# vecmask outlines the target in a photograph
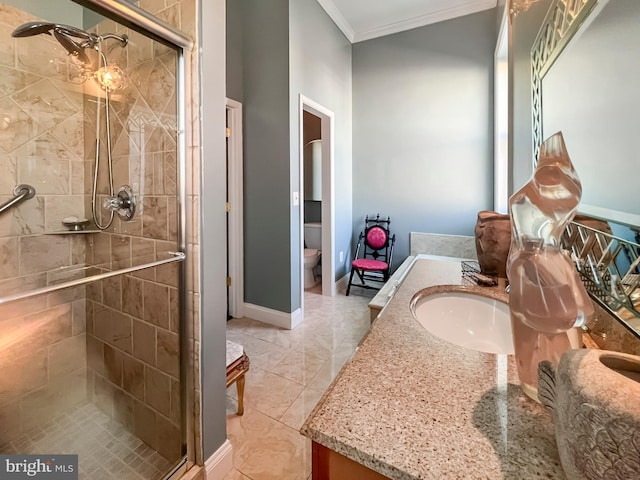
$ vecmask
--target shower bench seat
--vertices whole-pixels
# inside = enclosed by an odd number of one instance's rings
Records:
[[[243,347],[236,343],[226,340],[226,386],[227,388],[234,383],[236,384],[238,399],[238,406],[237,415],[243,415],[244,407],[243,401],[245,381],[245,373],[249,370],[250,362],[249,358],[244,351]]]

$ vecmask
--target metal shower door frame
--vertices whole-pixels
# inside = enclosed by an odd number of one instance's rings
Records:
[[[191,82],[191,53],[194,47],[194,41],[179,30],[144,10],[124,0],[71,0],[74,2],[113,20],[175,50],[177,55],[176,76],[177,120],[177,152],[178,199],[177,218],[178,226],[177,255],[182,257],[179,267],[180,349],[181,400],[181,440],[186,449],[186,455],[181,462],[167,478],[177,478],[194,464],[196,448],[194,405],[194,376],[189,355],[193,348],[186,342],[193,337],[193,322],[187,322],[187,299],[186,226],[186,182],[187,146],[186,141],[189,130],[187,119],[187,107]]]

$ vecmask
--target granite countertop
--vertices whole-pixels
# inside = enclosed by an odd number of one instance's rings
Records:
[[[560,465],[551,418],[544,408],[526,397],[519,387],[515,362],[513,356],[487,354],[455,346],[432,335],[413,318],[409,305],[414,294],[424,289],[424,294],[453,290],[464,290],[507,301],[503,288],[462,286],[460,261],[427,260],[418,258],[393,297],[365,336],[353,357],[343,368],[302,427],[301,433],[316,442],[392,479],[537,479],[565,479]]]

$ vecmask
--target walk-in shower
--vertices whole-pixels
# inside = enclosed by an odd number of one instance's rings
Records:
[[[181,139],[184,121],[184,72],[183,47],[170,40],[183,36],[129,3],[98,0],[34,2],[6,0],[0,4],[0,205],[7,207],[0,210],[0,454],[78,454],[79,479],[161,479],[186,464],[188,409],[186,357],[192,336],[186,323],[184,143]],[[118,6],[127,20],[102,16],[77,3],[101,6]]]

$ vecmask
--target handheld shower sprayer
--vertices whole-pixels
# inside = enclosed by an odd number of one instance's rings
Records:
[[[42,34],[52,35],[69,54],[86,66],[92,64],[85,49],[95,50],[98,54],[97,67],[92,75],[104,90],[105,108],[106,149],[108,165],[108,181],[109,195],[104,205],[109,211],[109,220],[106,224],[102,224],[97,215],[97,194],[101,144],[100,126],[101,108],[100,96],[97,97],[95,159],[92,199],[92,212],[95,225],[101,230],[105,230],[112,225],[115,210],[121,218],[126,221],[133,217],[135,210],[135,198],[130,190],[122,189],[116,197],[114,193],[112,151],[110,119],[110,90],[117,90],[124,87],[124,73],[115,65],[108,65],[106,57],[101,48],[103,41],[111,39],[119,41],[122,48],[128,44],[128,36],[109,33],[100,35],[88,32],[72,26],[45,22],[28,22],[16,28],[12,33],[12,37],[20,38],[34,36]]]

